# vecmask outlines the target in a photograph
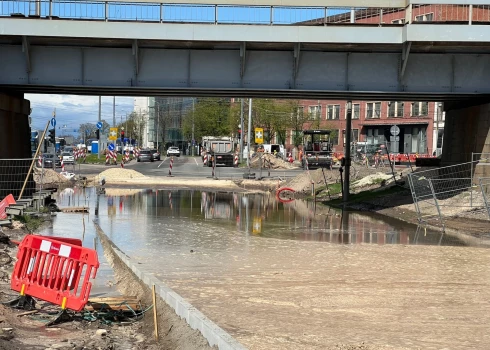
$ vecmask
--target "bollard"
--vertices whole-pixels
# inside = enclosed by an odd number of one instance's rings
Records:
[[[203,162],[203,166],[207,166],[208,156],[207,154],[204,154]]]
[[[122,160],[121,164],[121,168],[124,168],[124,162]]]
[[[238,166],[238,155],[239,154],[235,153],[234,160],[234,167],[237,168]]]
[[[172,177],[172,175],[173,161],[174,157],[172,156],[170,159],[169,173],[168,176],[171,177]]]

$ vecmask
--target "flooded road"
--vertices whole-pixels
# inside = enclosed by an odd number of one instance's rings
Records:
[[[102,228],[118,247],[140,263],[141,269],[158,277],[247,347],[254,349],[327,349],[338,344],[385,346],[402,349],[485,349],[490,340],[484,326],[490,319],[490,259],[488,241],[464,236],[444,235],[368,213],[346,213],[300,201],[280,203],[271,195],[188,191],[107,189],[106,194],[97,196],[92,188],[81,192],[62,191],[58,199],[60,206],[90,206],[90,215],[84,218],[86,228],[84,245],[93,246],[95,210]],[[55,234],[79,238],[82,232],[82,215],[59,213],[53,224]]]

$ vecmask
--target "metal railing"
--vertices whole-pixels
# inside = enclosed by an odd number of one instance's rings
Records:
[[[477,24],[490,22],[490,5],[483,5],[453,4],[458,1],[447,0],[450,4],[420,4],[414,5],[410,4],[406,7],[362,7],[316,6],[236,5],[201,3],[192,3],[188,4],[180,3],[151,2],[101,1],[57,0],[0,0],[0,17],[24,17],[56,19],[73,19],[84,20],[160,22],[227,24],[284,25],[296,25],[307,26],[352,24],[384,26],[425,23]]]
[[[448,217],[457,216],[469,211],[477,209],[485,209],[490,213],[488,205],[488,185],[490,177],[486,178],[478,175],[475,170],[480,160],[450,166],[415,172],[408,175],[408,179],[412,195],[416,213],[417,213],[419,222],[438,224],[445,228],[444,219]]]

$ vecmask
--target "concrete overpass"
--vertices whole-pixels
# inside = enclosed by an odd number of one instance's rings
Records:
[[[110,2],[56,1],[11,2],[2,0],[0,23],[0,89],[10,96],[21,96],[24,92],[45,93],[136,96],[161,95],[261,97],[328,99],[411,100],[454,101],[452,108],[460,108],[463,102],[470,105],[481,104],[489,100],[490,88],[490,28],[484,12],[487,1],[479,0],[329,0],[322,2],[307,0],[298,5],[293,0],[174,0],[169,4],[146,0]],[[403,23],[382,20],[398,16]],[[447,13],[437,19],[427,13]],[[456,16],[448,16],[449,10],[458,12]],[[180,9],[179,15],[171,15],[174,9]]]

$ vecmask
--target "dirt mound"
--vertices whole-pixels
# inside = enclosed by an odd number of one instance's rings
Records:
[[[146,176],[136,171],[131,169],[119,168],[112,168],[102,172],[94,178],[97,183],[102,179],[105,178],[106,182],[109,182],[119,180],[123,180],[121,181],[142,178],[146,178]]]
[[[369,185],[379,184],[393,178],[394,177],[390,174],[383,173],[381,172],[377,172],[379,173],[372,174],[364,177],[360,180],[354,183],[353,186],[355,188],[360,187],[371,186]]]
[[[308,172],[306,171],[297,176],[286,183],[285,187],[291,188],[297,192],[309,191],[311,187],[311,183],[313,182],[316,184],[325,185],[325,179],[326,177],[327,183],[336,182],[332,180],[332,176],[337,175],[338,171],[334,174],[332,173],[336,170],[331,171],[326,169],[324,170],[325,178],[324,177],[321,169],[316,170],[312,170]]]
[[[69,181],[69,180],[55,171],[51,169],[46,169],[42,170],[40,169],[34,168],[33,175],[34,181],[38,184],[46,184],[65,183]]]
[[[260,168],[261,161],[262,161],[263,167],[267,169],[269,166],[269,161],[270,163],[270,168],[273,169],[293,169],[298,167],[287,162],[280,158],[277,158],[273,155],[266,153],[264,153],[261,158],[257,156],[258,157],[254,157],[251,161],[251,167],[254,168]]]

